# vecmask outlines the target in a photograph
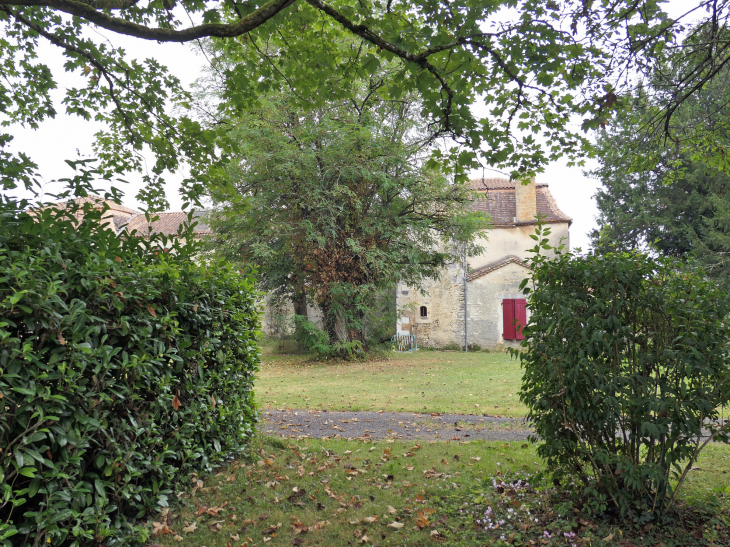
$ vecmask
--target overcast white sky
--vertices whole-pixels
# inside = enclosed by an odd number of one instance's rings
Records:
[[[91,157],[93,137],[99,126],[92,122],[86,122],[77,117],[64,115],[60,100],[66,87],[74,84],[59,69],[56,73],[60,89],[56,93],[58,114],[55,119],[44,122],[38,130],[16,127],[11,127],[9,132],[15,136],[11,149],[26,151],[38,165],[49,192],[59,191],[60,185],[51,182],[70,175],[72,171],[63,160],[75,158],[79,154]],[[593,197],[598,187],[597,182],[582,175],[585,168],[567,167],[563,161],[548,166],[545,172],[537,176],[538,182],[547,182],[560,208],[574,220],[570,230],[571,247],[588,248],[588,233],[595,227],[596,207]],[[153,57],[163,64],[185,84],[189,85],[200,76],[206,59],[190,45],[162,44],[105,34],[116,47],[124,47],[129,55],[141,59]],[[179,174],[172,177],[167,189],[168,199],[173,210],[180,210],[182,202],[177,192],[179,182],[183,177]],[[130,184],[126,190],[125,204],[134,207],[140,206],[134,198],[141,184],[132,177],[128,177]],[[44,45],[41,54],[44,58],[54,58],[52,64],[60,69],[63,58],[54,46]],[[687,10],[689,3],[685,0],[673,0],[668,3],[671,16]],[[480,172],[474,172],[474,178],[481,176]]]

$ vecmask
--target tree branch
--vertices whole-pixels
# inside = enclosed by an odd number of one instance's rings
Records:
[[[205,37],[229,38],[240,36],[257,28],[286,8],[293,4],[296,0],[271,0],[253,13],[233,23],[211,23],[194,26],[183,30],[177,30],[166,28],[152,28],[102,13],[93,6],[97,3],[103,6],[98,9],[123,9],[123,5],[136,0],[96,0],[91,4],[77,0],[0,0],[0,7],[42,6],[79,17],[110,31],[143,39],[164,42],[186,42]],[[117,8],[107,8],[109,4],[117,5]]]

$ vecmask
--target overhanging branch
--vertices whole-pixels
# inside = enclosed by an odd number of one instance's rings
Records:
[[[111,16],[98,10],[93,6],[98,5],[103,9],[123,9],[134,2],[130,0],[98,0],[88,3],[77,0],[0,0],[0,7],[22,7],[27,6],[48,7],[83,19],[110,31],[143,39],[164,42],[186,42],[207,37],[230,38],[245,34],[257,28],[286,8],[293,4],[296,0],[271,0],[253,13],[233,23],[211,23],[193,26],[182,30],[149,27]]]

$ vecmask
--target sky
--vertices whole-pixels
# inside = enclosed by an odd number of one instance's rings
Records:
[[[10,148],[17,151],[26,151],[39,166],[47,192],[59,191],[61,185],[52,181],[71,175],[72,171],[64,161],[80,156],[93,157],[92,146],[95,133],[101,125],[64,114],[60,102],[65,88],[74,85],[74,78],[57,70],[59,87],[56,93],[58,116],[54,119],[45,121],[37,130],[15,126],[8,129],[15,137]],[[586,167],[567,167],[565,160],[550,164],[537,178],[538,183],[547,183],[558,205],[573,220],[570,230],[570,247],[589,248],[589,232],[596,227],[597,208],[594,197],[600,184],[584,174],[585,169],[595,167],[595,163],[588,163]],[[129,56],[141,59],[153,57],[163,64],[186,85],[190,85],[200,76],[206,60],[192,45],[148,42],[106,33],[106,37],[116,46],[125,48]],[[170,176],[167,188],[167,197],[172,210],[181,210],[182,201],[177,192],[182,174]],[[134,198],[141,184],[139,177],[129,176],[129,187],[125,188],[125,205],[136,207],[140,205]],[[48,64],[61,68],[64,59],[56,48],[46,43],[40,53],[43,59],[54,59]],[[667,4],[671,15],[677,15],[688,6],[684,0],[672,0]],[[473,178],[481,177],[481,172],[473,172]]]

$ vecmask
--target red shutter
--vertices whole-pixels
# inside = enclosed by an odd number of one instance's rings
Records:
[[[508,340],[513,340],[516,336],[516,331],[514,322],[515,318],[515,300],[511,299],[504,299],[502,303],[503,307],[503,339]]]
[[[518,324],[515,326],[516,332],[516,340],[523,340],[524,336],[522,332],[523,327],[526,325],[526,299],[518,299],[514,301],[515,311],[514,316]]]

